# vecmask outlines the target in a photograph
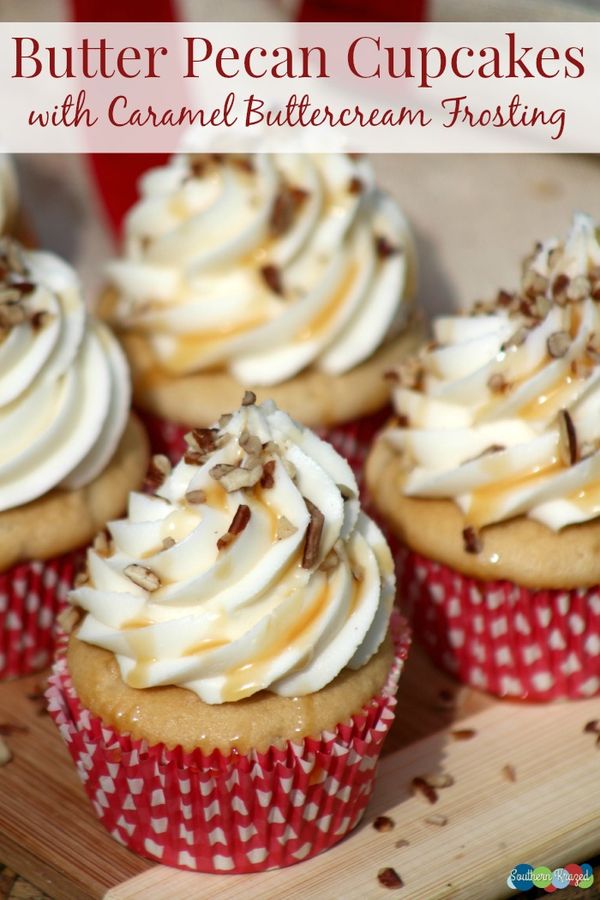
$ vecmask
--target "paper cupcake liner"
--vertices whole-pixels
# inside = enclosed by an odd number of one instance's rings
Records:
[[[138,854],[167,865],[211,873],[246,873],[291,865],[315,855],[335,844],[359,822],[371,795],[378,756],[394,718],[395,691],[411,638],[404,620],[395,629],[396,657],[384,689],[347,723],[338,725],[335,731],[260,753],[223,755],[219,750],[207,755],[198,749],[191,753],[147,743],[117,732],[81,705],[73,687],[64,655],[56,661],[46,694],[49,711],[65,741],[96,813],[113,838]]]
[[[330,442],[338,452],[348,460],[362,488],[362,474],[365,461],[375,436],[392,414],[391,408],[387,406],[376,413],[342,424],[314,429],[321,438]],[[144,412],[139,412],[149,436],[153,452],[167,455],[173,463],[177,462],[186,450],[184,436],[193,426],[183,426]]]
[[[600,587],[572,590],[531,590],[505,580],[484,582],[468,577],[446,566],[406,550],[402,553],[399,595],[404,596],[415,633],[435,663],[466,684],[500,697],[536,701],[587,698],[600,694]]]
[[[55,627],[56,617],[65,604],[68,592],[73,584],[74,577],[84,558],[80,550],[46,561],[32,561],[18,565],[0,574],[0,680],[27,675],[42,669],[50,663],[55,645]]]

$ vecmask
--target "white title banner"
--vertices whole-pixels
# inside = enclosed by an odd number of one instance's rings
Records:
[[[411,152],[600,152],[600,23],[429,23],[151,23],[147,24],[51,23],[0,23],[0,88],[4,113],[0,119],[0,143],[11,152],[171,152],[183,149],[201,152],[296,151]]]

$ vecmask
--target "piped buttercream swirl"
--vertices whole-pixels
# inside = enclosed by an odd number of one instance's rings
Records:
[[[434,340],[411,365],[399,370],[394,396],[400,426],[389,429],[385,437],[406,456],[407,474],[402,488],[408,496],[454,499],[461,508],[468,524],[476,528],[524,514],[556,530],[600,515],[600,245],[593,221],[582,214],[575,216],[571,231],[564,243],[552,240],[538,246],[526,263],[521,288],[513,294],[501,291],[494,302],[477,304],[471,314],[441,317],[433,324]]]
[[[334,679],[344,667],[359,668],[376,652],[386,634],[394,591],[392,554],[377,526],[360,510],[356,480],[349,465],[327,444],[269,402],[246,405],[215,428],[198,430],[188,436],[190,449],[171,472],[165,458],[155,458],[153,470],[162,482],[153,495],[131,493],[127,518],[108,524],[111,542],[108,555],[93,548],[88,553],[89,581],[71,593],[71,602],[86,611],[77,638],[114,652],[124,682],[138,688],[175,684],[193,691],[204,701],[211,704],[241,699],[264,689],[289,697],[316,692]]]
[[[42,252],[27,252],[5,237],[0,246],[0,511],[20,506],[58,487],[76,489],[89,483],[105,468],[115,451],[126,425],[130,402],[130,386],[126,362],[117,342],[105,326],[90,319],[84,306],[79,279],[71,267],[53,254]]]
[[[261,154],[252,156],[177,156],[166,166],[148,172],[141,181],[141,199],[127,216],[124,256],[108,265],[108,278],[118,295],[111,315],[118,327],[145,334],[160,366],[173,375],[185,375],[216,367],[226,368],[242,384],[268,385],[283,382],[310,365],[332,375],[344,373],[368,358],[388,338],[397,334],[409,318],[414,256],[409,228],[395,201],[375,188],[374,174],[368,161],[341,154]]]

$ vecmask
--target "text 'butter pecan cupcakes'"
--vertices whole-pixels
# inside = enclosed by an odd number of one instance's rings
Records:
[[[397,680],[408,648],[408,634],[399,622],[391,634],[390,621],[395,585],[392,558],[381,532],[360,510],[356,480],[348,464],[333,449],[268,401],[258,407],[248,392],[244,406],[212,428],[192,431],[185,456],[172,470],[163,456],[152,468],[157,485],[154,495],[131,494],[128,518],[108,524],[111,542],[106,553],[88,552],[88,580],[69,597],[82,618],[50,680],[49,707],[75,761],[93,806],[111,835],[135,851],[170,865],[210,872],[246,872],[293,864],[331,846],[355,826],[368,803],[381,744],[393,720]]]
[[[141,198],[126,219],[123,257],[108,266],[109,287],[99,309],[121,334],[133,370],[135,404],[149,415],[156,450],[181,452],[184,431],[212,423],[222,409],[234,406],[243,388],[252,388],[260,399],[269,396],[307,426],[319,429],[345,455],[359,462],[389,399],[389,387],[382,378],[384,371],[416,347],[422,330],[412,310],[415,276],[415,257],[409,226],[392,197],[376,189],[373,169],[366,158],[356,159],[344,154],[261,154],[249,156],[235,155],[177,156],[166,166],[148,172],[141,181]]]
[[[148,461],[147,440],[138,421],[129,417],[130,389],[126,361],[117,342],[104,325],[90,321],[83,303],[80,284],[73,269],[51,253],[27,252],[9,238],[0,240],[0,678],[25,674],[49,663],[53,644],[54,618],[71,585],[79,551],[108,520],[124,510],[129,491],[142,482]]]
[[[383,432],[367,464],[367,481],[377,507],[407,547],[403,579],[412,604],[416,630],[436,660],[467,683],[502,696],[543,700],[592,696],[600,692],[600,242],[592,220],[578,214],[566,242],[550,241],[538,246],[526,263],[521,287],[514,295],[501,291],[493,303],[477,304],[471,314],[439,318],[434,324],[434,339],[409,366],[399,370],[395,398],[398,420]]]

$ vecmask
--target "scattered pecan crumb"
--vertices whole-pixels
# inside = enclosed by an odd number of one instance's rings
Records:
[[[70,635],[81,619],[81,609],[71,606],[67,606],[57,615],[57,622],[60,627],[67,635]]]
[[[162,541],[161,547],[163,551],[167,550],[175,546],[176,542],[173,537],[167,535]]]
[[[395,827],[395,823],[390,817],[385,815],[380,815],[373,821],[372,825],[375,830],[379,832],[387,832],[391,831]]]
[[[332,548],[319,566],[319,571],[329,574],[336,570],[340,563],[340,557],[334,548]]]
[[[584,733],[589,733],[600,734],[600,719],[595,719],[587,722],[584,728]]]
[[[438,799],[437,791],[421,776],[417,776],[412,779],[411,784],[411,792],[413,796],[419,794],[431,804],[435,804]]]
[[[570,283],[570,279],[565,273],[560,273],[554,280],[552,287],[552,293],[555,298],[560,294],[565,293]]]
[[[215,448],[216,440],[218,433],[216,429],[206,428],[196,428],[185,435],[185,440],[192,449],[196,449],[205,454],[211,453]]]
[[[391,867],[380,868],[377,874],[378,880],[382,886],[392,889],[397,888],[402,888],[404,884],[399,874]]]
[[[439,827],[443,827],[447,824],[448,820],[447,816],[440,814],[432,814],[424,819],[424,822],[427,824]]]
[[[160,587],[161,583],[157,574],[151,568],[136,563],[128,565],[123,571],[126,577],[128,577],[133,583],[149,592],[154,592]]]
[[[221,551],[232,543],[238,535],[242,533],[250,521],[251,515],[251,510],[246,504],[240,504],[237,509],[226,534],[219,538],[217,542],[217,549]]]
[[[435,773],[423,777],[429,787],[443,789],[451,786],[455,783],[453,776],[448,773]]]
[[[576,429],[570,414],[565,408],[559,411],[557,419],[559,434],[559,452],[561,460],[564,465],[570,466],[575,464],[578,459],[578,449]]]
[[[86,568],[76,574],[74,580],[74,587],[76,588],[81,587],[88,582],[89,578],[89,574]]]
[[[546,342],[548,354],[553,358],[561,358],[565,356],[568,351],[571,344],[571,337],[567,331],[562,330],[550,334]]]
[[[347,187],[348,193],[353,194],[358,194],[362,192],[364,187],[362,180],[358,176],[353,176],[350,180]]]
[[[320,543],[324,524],[324,517],[321,511],[308,498],[303,498],[310,515],[310,521],[307,529],[303,554],[302,567],[306,569],[312,568],[318,560]]]
[[[271,489],[274,485],[274,472],[276,465],[276,460],[272,459],[263,464],[262,475],[260,480],[260,484],[263,489]]]
[[[477,733],[475,729],[458,729],[450,732],[450,735],[453,740],[459,741],[463,741],[471,739],[475,737]]]
[[[516,769],[513,764],[508,764],[502,767],[502,774],[505,779],[506,780],[513,783],[517,781]]]
[[[245,407],[246,406],[250,406],[256,404],[256,394],[250,390],[246,390],[243,396],[241,405]]]
[[[503,289],[500,289],[496,297],[496,302],[499,306],[504,307],[509,306],[512,302],[514,298],[514,294],[507,291]]]
[[[228,493],[252,487],[259,482],[262,476],[262,465],[253,465],[252,468],[245,468],[239,465],[225,464],[218,464],[210,469],[209,473],[213,479],[217,480]]]
[[[268,264],[259,269],[263,279],[271,291],[279,295],[284,295],[283,286],[280,269],[276,266],[272,264]]]
[[[280,515],[277,520],[276,536],[277,540],[283,540],[292,535],[298,531],[297,527],[284,516]]]
[[[7,744],[1,736],[0,739],[0,767],[1,767],[9,763],[12,759],[12,754],[10,749]]]
[[[408,840],[404,839],[399,839],[394,843],[394,847],[398,849],[404,848],[405,847],[410,846],[410,842]]]
[[[194,489],[186,492],[185,497],[186,502],[193,504],[201,504],[206,502],[207,497],[205,491],[201,489]]]
[[[0,737],[9,737],[13,734],[18,733],[29,733],[29,727],[18,724],[10,723],[0,723]]]
[[[206,455],[196,450],[188,449],[184,454],[183,459],[186,464],[191,465],[199,466],[203,465],[206,461]]]
[[[472,526],[467,526],[462,532],[464,548],[467,553],[474,554],[480,553],[483,547],[483,542],[480,533]]]
[[[507,350],[519,347],[524,343],[529,333],[528,329],[524,327],[520,327],[505,343],[501,345],[500,349],[503,353]]]
[[[171,463],[167,456],[163,454],[155,454],[151,459],[149,469],[147,475],[147,479],[148,485],[155,488],[160,486],[171,471]]]

